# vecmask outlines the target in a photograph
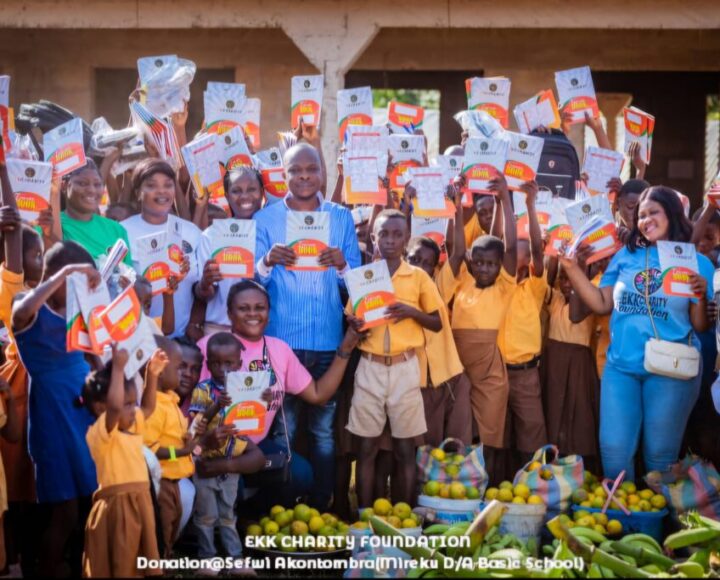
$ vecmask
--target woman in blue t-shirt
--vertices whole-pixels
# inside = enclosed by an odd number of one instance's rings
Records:
[[[610,324],[611,339],[601,383],[600,447],[605,476],[614,478],[624,469],[629,480],[634,479],[634,458],[641,440],[646,470],[665,470],[677,460],[688,417],[698,397],[702,371],[693,379],[681,380],[649,373],[644,368],[645,343],[655,335],[647,306],[649,302],[660,340],[701,346],[695,333],[704,331],[708,328],[707,303],[712,297],[711,282],[714,270],[709,260],[698,254],[699,274],[690,275],[690,284],[698,298],[670,296],[664,291],[656,241],[690,242],[692,228],[676,192],[664,186],[654,186],[643,191],[636,207],[635,225],[625,247],[614,256],[603,276],[599,288],[593,285],[573,258],[563,258],[561,262],[576,291],[589,308],[598,314],[612,313]]]

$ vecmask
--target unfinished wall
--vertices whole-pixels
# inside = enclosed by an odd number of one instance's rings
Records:
[[[237,29],[201,30],[105,30],[101,31],[79,30],[49,30],[35,31],[6,29],[0,31],[0,70],[11,75],[11,102],[15,104],[45,98],[56,101],[89,120],[105,112],[95,102],[95,70],[108,68],[135,69],[137,57],[164,54],[178,54],[195,62],[199,69],[235,69],[234,81],[246,83],[247,94],[262,98],[262,141],[268,144],[275,141],[275,132],[288,128],[290,115],[290,77],[299,74],[318,74],[316,70],[283,32],[278,29],[250,30]],[[127,94],[116,94],[114,106],[127,107]]]

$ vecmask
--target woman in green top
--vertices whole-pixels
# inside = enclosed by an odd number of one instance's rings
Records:
[[[61,214],[61,223],[63,240],[72,240],[82,245],[91,255],[95,259],[102,255],[106,255],[118,239],[123,239],[130,248],[127,232],[124,227],[117,222],[106,218],[99,214],[99,205],[103,194],[104,186],[100,173],[96,165],[92,160],[88,158],[87,165],[69,174],[65,179],[65,196],[66,200],[65,209]],[[124,258],[125,263],[132,267],[130,251]]]

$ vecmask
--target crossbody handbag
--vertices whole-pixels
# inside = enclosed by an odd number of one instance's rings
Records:
[[[692,329],[688,334],[688,344],[678,343],[662,340],[658,334],[649,300],[650,273],[649,264],[649,248],[646,248],[646,274],[648,278],[645,285],[645,301],[655,337],[648,340],[645,346],[644,361],[644,367],[647,372],[676,379],[687,380],[695,377],[699,374],[700,366],[700,353],[692,344]]]
[[[255,473],[243,475],[243,479],[247,488],[259,488],[267,486],[275,486],[285,484],[290,481],[290,463],[292,456],[288,433],[287,425],[284,413],[284,395],[283,400],[280,404],[280,408],[284,429],[287,451],[281,450],[277,452],[265,454],[265,464],[261,470]],[[263,338],[264,344],[264,363],[268,372],[273,368],[269,355],[265,338]],[[284,387],[278,374],[274,373],[276,379],[284,394]]]

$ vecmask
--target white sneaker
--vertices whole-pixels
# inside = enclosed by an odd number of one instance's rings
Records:
[[[207,558],[200,561],[208,564],[203,564],[196,572],[197,576],[206,577],[215,577],[219,575],[220,571],[219,569],[216,569],[209,565],[212,562],[216,561],[216,558]]]

